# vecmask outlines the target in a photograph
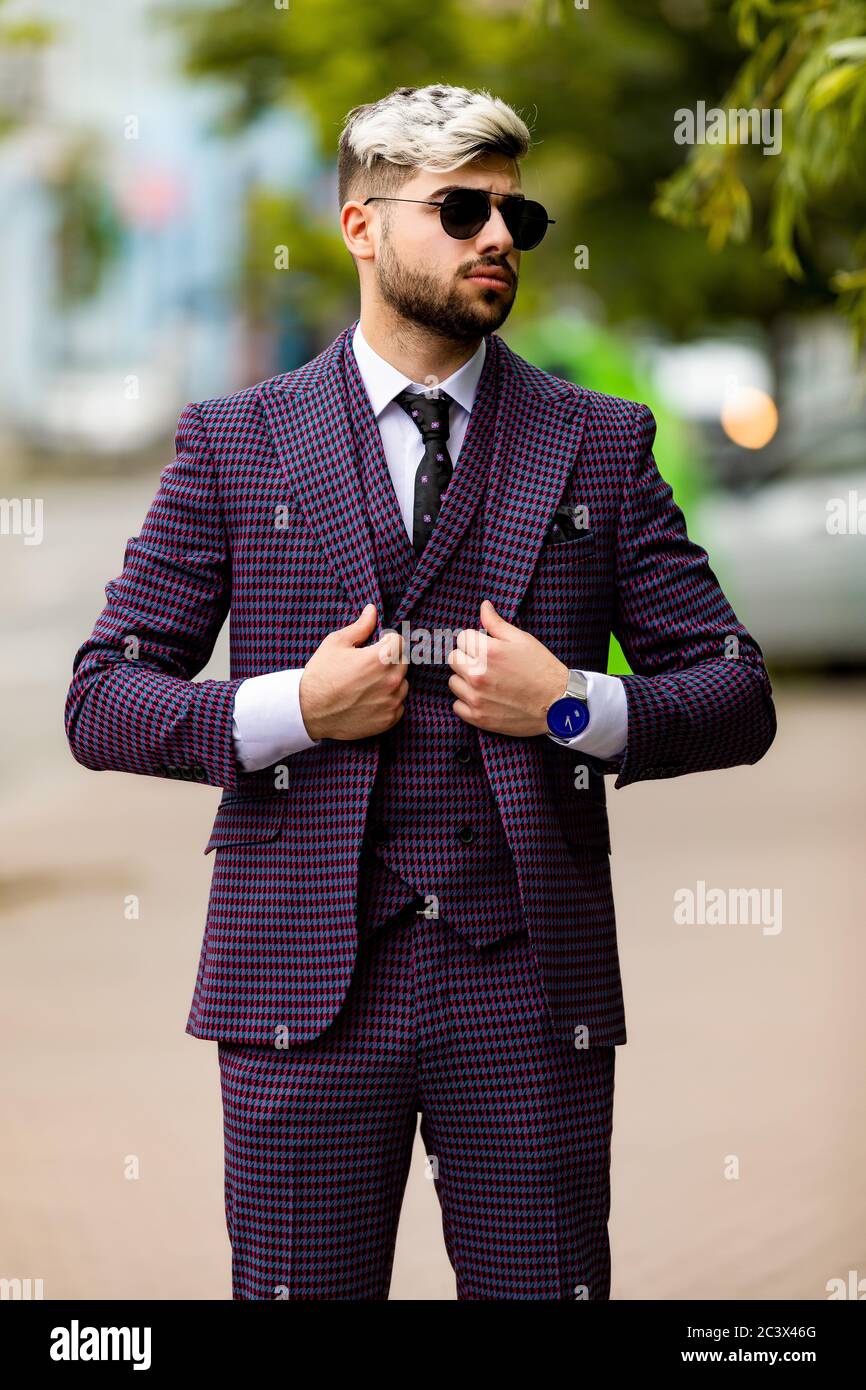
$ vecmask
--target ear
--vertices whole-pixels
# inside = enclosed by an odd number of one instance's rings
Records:
[[[375,218],[374,205],[365,206],[359,201],[347,201],[341,209],[340,224],[344,242],[351,255],[360,260],[371,260],[375,258],[375,245],[371,233]]]

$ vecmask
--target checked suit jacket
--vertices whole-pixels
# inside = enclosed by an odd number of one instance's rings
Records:
[[[106,585],[106,606],[75,658],[64,718],[72,755],[87,768],[192,780],[223,789],[206,852],[216,850],[206,926],[187,1031],[197,1037],[256,1042],[312,1040],[337,1016],[351,980],[357,952],[358,866],[381,739],[325,740],[268,769],[246,773],[234,757],[232,714],[235,691],[248,676],[304,665],[326,634],[351,622],[371,599],[384,620],[369,514],[353,452],[350,410],[371,411],[365,393],[346,398],[344,365],[354,324],[304,366],[229,396],[188,405],[179,419],[175,459],[166,466],[139,534],[128,541],[121,575]],[[541,736],[521,739],[478,730],[481,755],[514,862],[522,906],[553,1027],[564,1038],[586,1023],[591,1045],[626,1042],[611,885],[604,773],[616,773],[615,786],[758,761],[775,737],[775,711],[760,648],[737,619],[653,461],[654,417],[647,406],[588,390],[536,369],[491,333],[492,370],[483,374],[464,449],[477,418],[496,412],[483,486],[465,488],[444,526],[445,511],[388,625],[400,627],[481,509],[482,590],[502,616],[531,632],[569,667],[605,671],[610,634],[616,633],[634,673],[623,677],[628,711],[628,744],[621,758],[603,765]],[[195,681],[230,610],[230,678]],[[589,526],[553,544],[550,528],[564,500],[585,507]],[[577,765],[591,765],[589,787],[575,791]]]

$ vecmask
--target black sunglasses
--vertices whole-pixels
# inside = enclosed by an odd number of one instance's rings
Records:
[[[364,205],[376,201],[398,201],[415,203],[439,207],[442,228],[452,239],[465,240],[476,236],[491,215],[491,198],[496,197],[502,199],[499,209],[515,248],[519,250],[532,250],[544,239],[547,229],[555,220],[548,218],[546,209],[540,204],[517,195],[490,193],[480,189],[466,188],[449,191],[441,202],[426,200],[379,196],[366,199]]]

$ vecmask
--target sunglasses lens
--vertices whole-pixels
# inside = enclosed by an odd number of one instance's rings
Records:
[[[489,216],[489,202],[483,193],[472,190],[456,190],[447,194],[442,203],[440,213],[441,224],[446,233],[453,238],[462,240],[471,238],[479,232]]]
[[[513,202],[503,203],[502,211],[504,220],[514,243],[515,249],[528,250],[535,248],[545,236],[548,224],[547,211],[541,204],[530,200],[515,199]]]

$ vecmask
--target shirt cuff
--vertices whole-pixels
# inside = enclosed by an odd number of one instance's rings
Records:
[[[606,761],[620,756],[626,748],[628,719],[625,689],[621,680],[617,677],[593,671],[581,671],[587,682],[587,704],[589,711],[589,722],[585,730],[561,746],[578,749],[601,760]]]
[[[300,704],[300,681],[304,670],[300,668],[269,673],[243,680],[236,692],[233,709],[233,731],[236,756],[246,771],[253,772],[270,766],[282,758],[316,745],[321,741],[310,738],[303,721]]]

